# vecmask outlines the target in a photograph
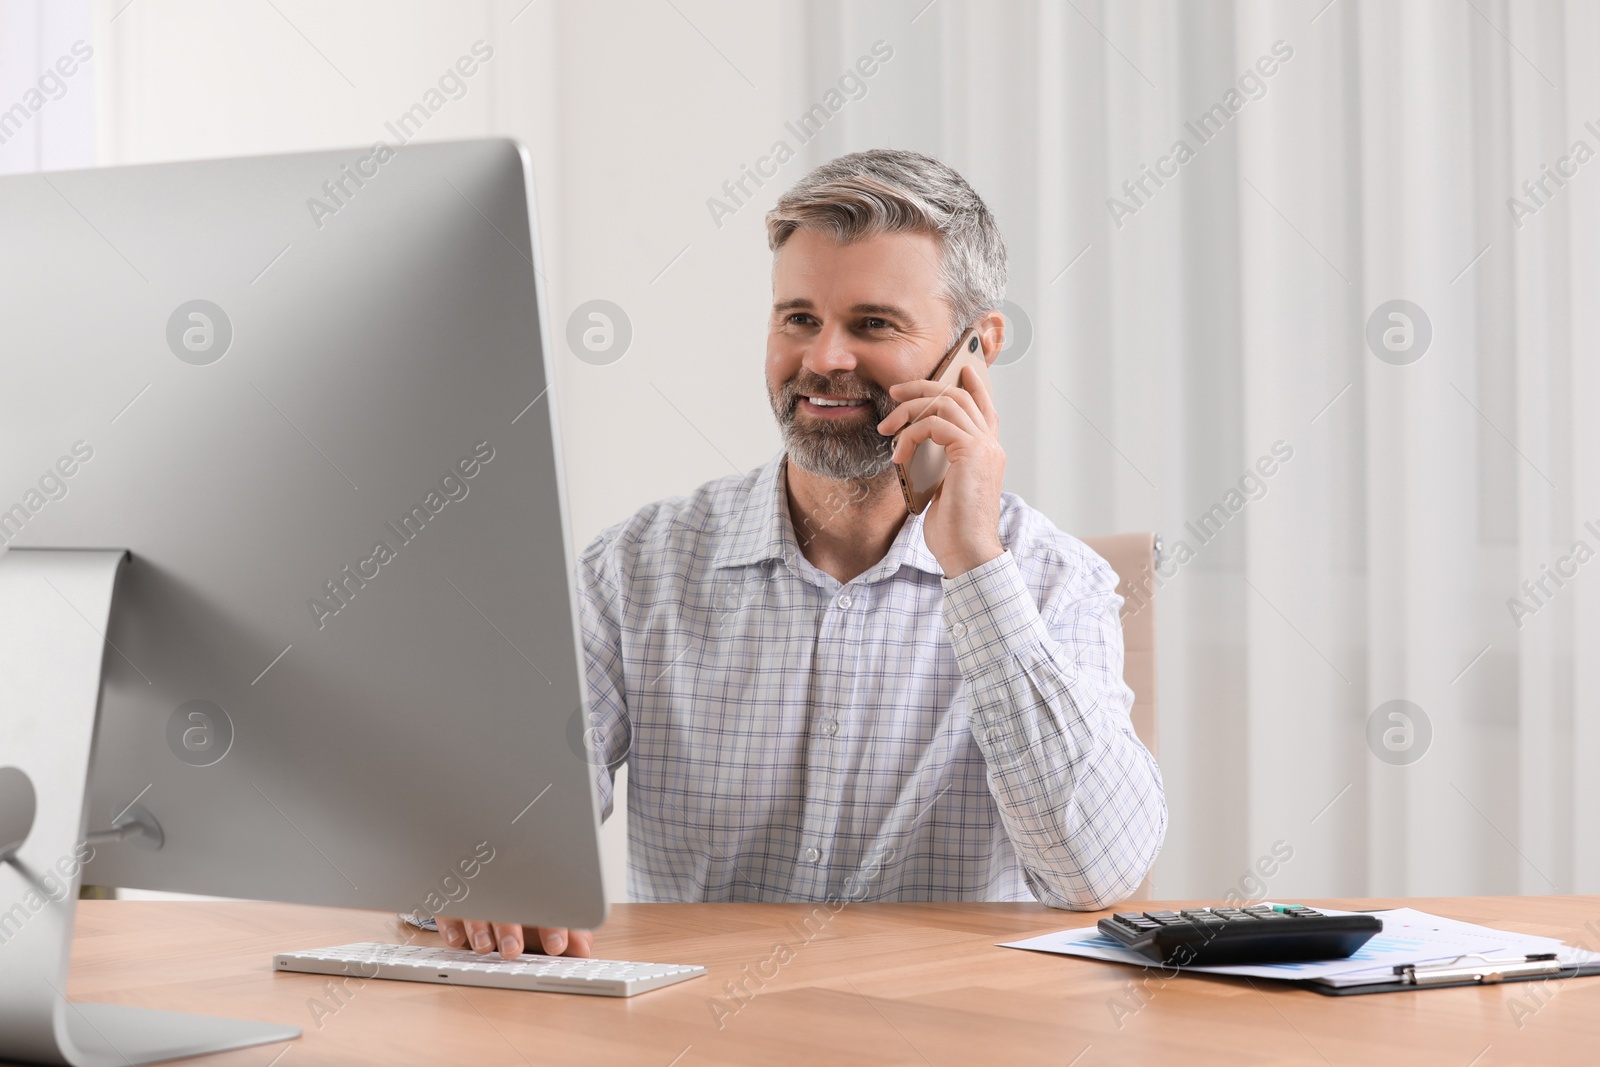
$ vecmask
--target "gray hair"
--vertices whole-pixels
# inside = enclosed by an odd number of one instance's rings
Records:
[[[987,311],[999,309],[1005,297],[1007,276],[1005,244],[991,211],[956,170],[929,156],[905,150],[875,149],[842,156],[814,169],[780,197],[765,219],[770,249],[775,253],[801,226],[817,230],[846,243],[885,233],[918,232],[935,237],[941,248],[940,272],[945,286],[943,295],[955,318],[948,344]]]

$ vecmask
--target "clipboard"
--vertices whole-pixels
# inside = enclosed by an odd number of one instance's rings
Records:
[[[1259,981],[1278,989],[1301,988],[1327,996],[1344,996],[1503,983],[1600,976],[1600,954],[1550,937],[1517,934],[1402,908],[1372,911],[1387,923],[1394,920],[1396,944],[1384,946],[1363,958],[1371,943],[1352,959],[1257,965],[1175,967],[1175,972]],[[1007,947],[1148,968],[1151,962],[1106,939],[1096,927],[1066,930],[1001,945]]]
[[[1476,954],[1464,955],[1442,963],[1422,966],[1408,964],[1395,966],[1395,981],[1342,986],[1335,986],[1318,979],[1298,980],[1290,983],[1327,996],[1345,996],[1527,981],[1600,976],[1600,961],[1588,963],[1562,963],[1553,952],[1518,957],[1492,958]]]

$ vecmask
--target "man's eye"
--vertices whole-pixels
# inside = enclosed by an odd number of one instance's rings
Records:
[[[865,329],[872,330],[879,330],[891,328],[891,324],[885,319],[874,317],[869,317],[864,319],[862,324]]]
[[[811,316],[806,313],[797,312],[788,316],[787,322],[792,325],[809,325],[813,321]]]

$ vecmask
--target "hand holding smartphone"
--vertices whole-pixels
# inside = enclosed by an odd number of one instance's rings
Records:
[[[933,499],[949,467],[944,447],[930,440],[919,445],[908,463],[895,463],[904,498],[911,514],[920,514]],[[929,378],[947,388],[959,388],[962,369],[971,366],[987,386],[988,370],[976,327],[969,327],[942,359]],[[914,418],[900,432],[914,424]],[[921,398],[925,405],[928,398]]]

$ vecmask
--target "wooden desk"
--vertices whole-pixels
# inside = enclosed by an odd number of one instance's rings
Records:
[[[1132,968],[993,947],[995,942],[1091,924],[1099,917],[1019,904],[854,904],[812,921],[809,940],[795,932],[811,905],[618,905],[596,941],[603,957],[706,964],[711,976],[625,1000],[371,980],[337,1001],[325,995],[322,977],[274,972],[273,952],[357,941],[403,940],[405,928],[385,914],[269,904],[85,901],[80,904],[70,995],[79,999],[264,1019],[302,1026],[301,1040],[181,1062],[198,1065],[427,1064],[642,1064],[654,1067],[769,1064],[1163,1064],[1450,1065],[1600,1063],[1600,978],[1343,998],[1201,975],[1147,983],[1141,1008],[1130,983],[1144,974]],[[1600,930],[1600,896],[1311,901],[1332,907],[1412,906],[1454,918],[1596,944]],[[724,984],[754,972],[753,995],[743,1006],[727,998]],[[779,940],[794,948],[788,963],[769,962]],[[1510,1009],[1513,999],[1530,1010],[1519,1020]]]

